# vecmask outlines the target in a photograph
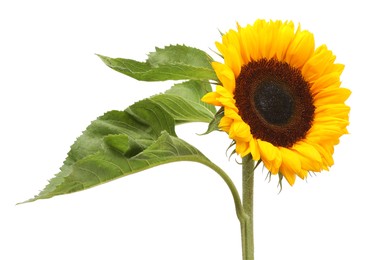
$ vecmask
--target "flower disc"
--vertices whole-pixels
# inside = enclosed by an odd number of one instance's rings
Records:
[[[251,128],[251,134],[255,137],[269,142],[276,146],[290,147],[296,142],[304,138],[307,132],[310,128],[313,120],[314,109],[313,100],[309,90],[309,84],[303,78],[299,70],[292,67],[287,62],[280,62],[275,59],[262,59],[258,61],[253,61],[243,66],[239,75],[236,80],[235,96],[236,106],[239,110],[240,116]]]
[[[222,36],[222,43],[215,43],[224,59],[224,63],[213,62],[213,66],[220,82],[215,91],[205,95],[202,101],[224,107],[224,115],[218,127],[228,133],[230,138],[234,140],[236,145],[236,152],[243,157],[251,153],[253,160],[262,160],[266,168],[273,174],[281,173],[290,184],[294,184],[296,175],[302,178],[306,177],[309,171],[319,172],[323,169],[327,170],[333,163],[333,156],[334,147],[339,141],[340,136],[347,133],[349,107],[344,104],[345,100],[350,96],[350,90],[340,87],[340,75],[345,67],[340,64],[334,64],[335,56],[323,45],[315,49],[314,36],[308,31],[295,30],[292,22],[271,21],[257,20],[254,25],[243,27],[238,26],[238,31],[231,30]]]

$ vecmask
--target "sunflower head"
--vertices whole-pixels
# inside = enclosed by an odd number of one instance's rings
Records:
[[[338,144],[340,136],[347,133],[349,107],[344,103],[351,93],[348,89],[341,87],[340,77],[345,65],[335,63],[335,56],[325,45],[315,48],[313,33],[295,27],[293,22],[271,21],[258,20],[253,24],[245,27],[237,26],[237,30],[231,30],[222,36],[222,42],[215,43],[224,60],[223,64],[215,61],[212,65],[220,81],[214,92],[210,92],[203,97],[204,102],[223,107],[224,115],[219,124],[219,128],[228,133],[229,137],[234,140],[236,152],[243,157],[250,154],[255,161],[261,160],[271,174],[278,174],[285,177],[289,184],[293,185],[297,175],[303,179],[307,177],[308,172],[318,172],[328,169],[333,163],[334,145]]]

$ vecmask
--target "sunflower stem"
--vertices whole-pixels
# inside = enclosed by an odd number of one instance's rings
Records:
[[[254,175],[254,162],[250,154],[242,158],[242,200],[244,213],[243,215],[244,217],[239,219],[241,226],[242,250],[243,260],[254,260],[254,248],[253,225],[253,197]]]

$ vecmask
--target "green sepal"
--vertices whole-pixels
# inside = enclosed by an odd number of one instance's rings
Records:
[[[279,179],[278,183],[278,187],[280,188],[279,194],[281,192],[283,187],[283,182],[284,176],[280,171],[278,174]]]
[[[224,115],[224,109],[225,108],[221,107],[214,116],[210,123],[209,123],[207,131],[201,135],[205,135],[210,133],[214,131],[220,131],[219,124]]]

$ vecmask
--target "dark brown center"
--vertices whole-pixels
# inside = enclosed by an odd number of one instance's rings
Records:
[[[311,127],[315,109],[312,96],[309,89],[309,83],[305,81],[300,71],[287,63],[278,61],[275,59],[262,59],[257,61],[253,61],[242,67],[240,74],[236,80],[235,98],[237,107],[242,118],[250,126],[253,136],[262,140],[267,141],[277,146],[290,147],[295,143],[305,137],[307,132]]]

